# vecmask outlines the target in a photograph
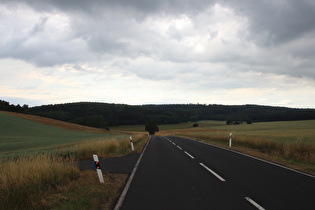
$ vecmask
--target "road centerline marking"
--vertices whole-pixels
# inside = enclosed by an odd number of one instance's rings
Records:
[[[202,163],[199,163],[199,164],[211,173],[219,179],[220,181],[225,182],[225,179],[224,179],[215,172]]]
[[[246,197],[244,198],[248,201],[254,206],[258,209],[261,210],[265,210],[265,209],[253,200],[249,197]]]
[[[181,150],[182,150],[182,148],[178,146],[176,147]]]
[[[185,150],[184,153],[190,157],[190,158],[194,159],[196,158],[187,152]]]

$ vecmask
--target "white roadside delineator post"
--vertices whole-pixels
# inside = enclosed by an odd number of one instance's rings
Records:
[[[230,133],[229,143],[229,147],[233,146],[232,145],[232,133]]]
[[[100,183],[104,183],[104,180],[102,172],[100,167],[99,160],[97,155],[93,154],[94,164],[94,168],[95,166],[99,179]]]
[[[132,140],[132,136],[130,136],[131,148],[133,152],[134,150],[134,146]]]

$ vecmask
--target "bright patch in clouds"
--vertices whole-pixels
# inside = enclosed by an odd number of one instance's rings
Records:
[[[185,1],[169,0],[140,4],[136,1],[117,2],[107,1],[89,3],[73,1],[60,2],[31,0],[27,2],[17,1],[1,1],[0,6],[0,48],[0,99],[16,103],[34,105],[83,101],[90,101],[133,104],[164,103],[241,104],[256,104],[295,107],[315,108],[315,21],[315,5],[309,1],[256,2],[245,0],[237,4],[233,1]]]

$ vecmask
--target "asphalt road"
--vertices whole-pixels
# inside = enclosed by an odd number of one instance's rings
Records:
[[[165,137],[153,136],[148,144],[122,204],[121,209],[239,209],[315,209],[315,178],[272,164],[224,149],[208,145],[195,141],[178,137],[169,136]]]

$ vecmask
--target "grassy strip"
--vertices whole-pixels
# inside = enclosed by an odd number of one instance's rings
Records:
[[[60,186],[53,191],[50,192],[48,196],[41,198],[41,202],[39,206],[33,206],[34,208],[62,210],[63,209],[87,209],[91,210],[98,209],[112,209],[128,177],[128,174],[113,174],[109,173],[103,174],[105,184],[100,184],[95,171],[81,171],[78,179],[70,182],[66,185]]]
[[[126,175],[121,175],[105,174],[104,177],[106,184],[100,186],[95,172],[91,173],[87,172],[81,172],[73,165],[67,162],[71,160],[86,159],[91,159],[93,154],[98,154],[101,158],[106,157],[123,155],[131,152],[129,139],[118,141],[113,140],[86,142],[81,143],[68,148],[63,148],[53,153],[47,153],[21,157],[17,159],[5,160],[0,161],[0,209],[98,209],[105,206],[110,208],[119,195],[121,189],[126,180]],[[136,152],[140,152],[148,139],[144,136],[137,136],[132,138],[136,147]]]
[[[113,139],[110,140],[106,138],[104,139],[91,140],[82,142],[59,150],[56,155],[61,156],[65,160],[80,160],[89,159],[94,155],[92,154],[97,154],[99,158],[105,158],[118,156],[126,154],[131,152],[131,148],[130,141],[129,137],[121,140]],[[148,137],[144,135],[139,134],[134,136],[133,137],[133,143],[135,148],[135,152],[140,153],[145,144]]]

